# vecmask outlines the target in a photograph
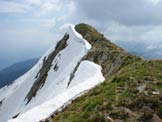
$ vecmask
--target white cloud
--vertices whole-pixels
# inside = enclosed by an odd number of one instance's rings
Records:
[[[3,13],[19,13],[26,12],[26,10],[30,8],[30,6],[20,3],[13,2],[9,1],[0,1],[0,12]]]
[[[39,29],[48,31],[56,25],[56,23],[55,18],[27,18],[19,20],[26,23],[24,24],[28,23],[30,25],[32,22],[33,24],[34,22],[35,28],[37,23],[38,27],[41,27]]]
[[[30,10],[34,10],[32,12],[31,14],[39,16],[45,15],[54,12],[52,13],[57,12],[59,12],[71,2],[70,0],[62,0],[64,1],[56,0],[25,0],[21,1],[0,1],[0,12],[3,13],[1,12],[10,13],[18,13],[27,12],[31,12]],[[68,9],[67,10],[68,12]]]
[[[67,23],[63,24],[63,25],[59,27],[58,31],[63,32],[61,33],[66,33],[67,32],[69,28],[68,27],[72,24],[70,23]]]
[[[120,24],[115,22],[112,22],[107,24],[107,28],[108,29],[104,30],[104,32],[107,36],[107,37],[113,41],[117,40],[130,41],[148,41],[146,42],[154,41],[158,42],[162,40],[162,25],[152,26],[147,25],[143,26],[144,25],[138,26],[129,26]]]
[[[137,1],[125,0],[122,1],[118,0],[57,0],[4,0],[2,1],[0,0],[0,12],[18,13],[22,13],[20,17],[15,14],[13,16],[2,16],[0,25],[2,29],[0,36],[0,40],[5,40],[6,43],[11,44],[10,41],[12,41],[15,45],[15,51],[22,52],[16,46],[20,41],[23,46],[23,42],[28,43],[32,43],[32,45],[28,45],[27,50],[34,46],[33,49],[40,44],[37,50],[41,50],[45,45],[51,45],[46,42],[52,39],[56,39],[57,35],[61,33],[62,35],[66,30],[67,23],[71,23],[76,24],[82,22],[87,23],[95,27],[104,34],[111,40],[122,40],[131,42],[138,41],[147,42],[160,41],[162,38],[162,17],[160,12],[162,7],[162,0],[135,0]],[[4,47],[8,45],[7,44],[4,46],[0,45],[0,47]],[[7,32],[10,30],[14,30],[11,32]],[[22,28],[24,30],[18,30]],[[6,32],[4,29],[8,30]],[[25,14],[22,12],[26,12]],[[13,21],[9,20],[13,19]]]
[[[65,1],[55,0],[35,0],[37,1],[33,0],[26,0],[25,3],[32,6],[33,8],[37,8],[36,9],[33,13],[34,13],[34,15],[38,16],[42,16],[47,15],[52,13],[55,14],[55,13],[61,11],[59,10],[63,9],[61,8],[67,4],[63,2]]]
[[[148,2],[154,5],[156,5],[161,1],[159,0],[145,0]]]
[[[59,5],[59,1],[57,0],[54,1],[50,0],[45,2],[42,4],[42,10],[47,11],[47,12],[50,11],[59,11],[61,9],[61,5]]]
[[[40,5],[42,2],[42,0],[25,0],[24,3],[31,5]]]
[[[39,16],[43,16],[49,14],[51,14],[53,11],[53,13],[58,12],[61,8],[60,2],[57,0],[41,0],[42,1],[37,3],[37,5],[36,3],[34,7],[37,7],[37,11],[34,12],[34,15]]]

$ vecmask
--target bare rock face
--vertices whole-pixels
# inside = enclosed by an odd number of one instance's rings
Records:
[[[82,35],[84,39],[86,39],[92,46],[91,51],[90,49],[88,53],[84,58],[85,60],[89,60],[98,64],[102,66],[102,72],[106,78],[107,77],[112,75],[115,73],[124,65],[124,66],[129,64],[137,60],[141,60],[141,58],[137,56],[133,56],[129,55],[126,51],[119,47],[118,47],[109,40],[104,37],[103,34],[99,33],[97,30],[90,26],[82,23],[75,26],[76,31]],[[127,60],[128,59],[130,60]]]
[[[153,114],[154,114],[153,110],[149,107],[148,106],[144,106],[142,109],[143,113],[144,113],[143,117],[142,117],[144,121],[147,121],[153,118]]]
[[[152,118],[149,120],[147,121],[150,122],[162,122],[162,121],[157,114],[154,114]]]

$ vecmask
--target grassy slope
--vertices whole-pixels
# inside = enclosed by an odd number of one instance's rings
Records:
[[[108,120],[107,117],[110,117],[115,120],[118,119],[129,122],[146,121],[151,118],[149,113],[148,116],[143,109],[144,106],[146,106],[153,110],[152,116],[154,112],[155,113],[162,117],[161,96],[162,98],[162,61],[142,61],[131,64],[122,69],[116,74],[107,79],[105,82],[91,90],[87,93],[77,99],[62,112],[55,116],[52,120],[54,122],[105,122]],[[145,90],[141,92],[137,89],[144,84],[146,85]],[[160,93],[155,95],[154,92]]]
[[[58,114],[51,117],[47,119],[48,121],[55,122],[111,122],[111,119],[116,120],[114,121],[121,120],[125,122],[158,122],[159,117],[162,117],[162,61],[158,60],[150,61],[146,61],[136,56],[132,56],[128,54],[123,50],[110,42],[104,37],[91,27],[85,24],[81,24],[76,26],[78,32],[81,33],[84,38],[90,42],[93,47],[85,58],[85,59],[93,61],[101,65],[103,69],[103,73],[106,78],[106,81],[100,85],[94,88],[84,95],[78,98],[70,105],[64,110]],[[100,58],[103,54],[109,56],[106,58]],[[141,92],[139,89],[141,86]]]

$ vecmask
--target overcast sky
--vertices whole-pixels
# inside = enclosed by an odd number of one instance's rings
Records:
[[[113,41],[118,40],[135,42],[133,41],[154,42],[162,41],[162,0],[0,0],[0,69],[6,66],[15,62],[41,56],[46,50],[62,36],[62,32],[64,32],[64,27],[69,24],[75,24],[83,22],[90,24],[94,26],[100,31],[104,33],[107,37]]]

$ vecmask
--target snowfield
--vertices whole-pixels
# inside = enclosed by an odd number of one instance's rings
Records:
[[[49,54],[55,49],[55,45],[51,47],[33,68],[17,80],[11,85],[7,87],[0,89],[0,103],[3,103],[0,106],[0,118],[1,122],[37,122],[48,117],[56,111],[60,110],[70,103],[74,99],[82,94],[86,91],[92,88],[105,80],[102,74],[101,70],[102,70],[100,66],[92,62],[86,60],[82,61],[83,55],[84,57],[91,48],[91,45],[87,41],[83,39],[81,35],[75,31],[75,26],[71,25],[68,30],[67,34],[68,33],[70,37],[67,42],[67,46],[59,52],[53,61],[50,69],[45,83],[42,88],[39,89],[35,97],[31,99],[31,100],[28,104],[25,98],[36,80],[36,76],[39,71],[42,67],[44,57],[48,57]],[[80,63],[71,81],[69,82],[71,75],[77,67],[78,63]],[[54,67],[57,63],[59,69],[55,72]],[[13,119],[16,115],[17,117]]]
[[[62,108],[65,104],[65,106],[67,105],[73,100],[85,91],[89,89],[90,89],[98,84],[105,79],[104,78],[102,75],[100,66],[88,61],[83,61],[80,66],[76,75],[73,81],[72,80],[74,86],[68,89],[64,92],[49,100],[38,106],[37,106],[23,114],[17,118],[18,119],[7,121],[10,122],[37,122],[48,117],[55,111]],[[74,85],[75,83],[79,83],[76,85]],[[92,77],[89,77],[90,76]]]

